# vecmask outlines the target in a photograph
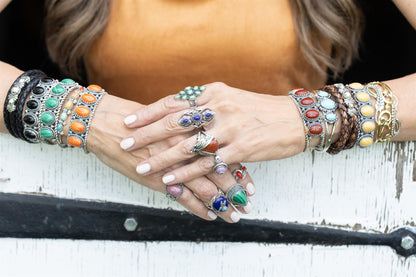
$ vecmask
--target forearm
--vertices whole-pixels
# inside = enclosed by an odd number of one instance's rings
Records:
[[[4,104],[9,89],[18,76],[20,76],[23,72],[15,67],[8,64],[0,61],[0,110],[3,111]],[[0,132],[4,133],[8,132],[4,123],[3,112],[1,112],[0,115]]]

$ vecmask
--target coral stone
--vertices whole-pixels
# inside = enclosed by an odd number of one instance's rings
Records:
[[[219,144],[217,140],[214,137],[209,144],[203,149],[202,150],[202,151],[211,153],[215,153],[219,148]]]
[[[89,116],[90,112],[90,110],[86,107],[84,106],[80,106],[76,108],[75,111],[76,114],[81,117],[85,117]]]
[[[83,142],[82,141],[80,138],[74,136],[70,136],[68,139],[68,143],[72,146],[76,147],[80,147],[81,146]]]
[[[314,135],[318,135],[322,133],[323,129],[323,127],[321,125],[317,124],[313,125],[309,128],[309,130],[310,134]]]
[[[87,94],[83,94],[81,98],[85,103],[92,103],[96,101],[96,97],[94,95],[86,93]]]
[[[319,116],[319,112],[318,111],[314,109],[309,109],[311,110],[306,111],[305,116],[310,119],[313,119],[318,117]]]
[[[243,174],[239,171],[237,171],[236,174],[239,179],[242,179],[243,178]]]
[[[88,88],[89,90],[93,91],[98,92],[102,91],[102,88],[100,86],[92,84],[93,85],[89,85]]]
[[[71,123],[70,128],[76,132],[78,132],[79,133],[84,131],[85,130],[85,126],[82,122],[76,121],[75,121]]]
[[[297,90],[294,94],[298,96],[308,95],[306,94],[310,93],[306,90],[302,89],[301,90]]]
[[[315,102],[314,101],[312,98],[308,97],[303,99],[300,101],[301,104],[305,106],[311,105]]]

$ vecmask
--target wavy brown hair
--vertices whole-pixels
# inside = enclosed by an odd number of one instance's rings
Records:
[[[358,54],[358,47],[363,25],[363,18],[360,10],[353,0],[289,0],[292,7],[295,25],[302,52],[308,62],[319,72],[324,75],[327,69],[336,77],[347,69]],[[60,68],[62,72],[74,78],[80,79],[83,71],[83,57],[91,43],[99,36],[104,29],[108,21],[110,10],[110,0],[73,0],[69,1],[51,0],[46,0],[46,43],[51,58]],[[329,55],[322,44],[322,39],[331,43],[333,52]]]

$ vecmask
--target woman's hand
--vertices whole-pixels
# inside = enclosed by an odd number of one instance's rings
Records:
[[[127,136],[132,131],[124,126],[123,121],[126,116],[143,107],[143,106],[135,102],[129,101],[110,95],[105,95],[98,106],[96,110],[90,126],[87,144],[88,150],[94,153],[102,162],[131,179],[152,189],[164,193],[166,192],[166,186],[162,182],[162,176],[165,171],[174,169],[175,167],[168,167],[153,174],[149,174],[145,176],[138,175],[135,170],[138,163],[169,149],[190,137],[191,133],[178,135],[144,145],[136,150],[128,152],[122,150],[119,145],[123,137]],[[204,219],[209,220],[215,219],[217,215],[206,207],[204,203],[209,202],[212,197],[216,195],[218,189],[214,182],[209,180],[206,177],[202,176],[189,181],[185,183],[184,191],[177,201],[193,213]],[[237,222],[240,218],[238,213],[231,207],[226,212],[219,214],[226,222]],[[243,212],[249,212],[251,208],[250,204],[244,209],[239,210]],[[179,163],[176,167],[184,165],[186,163]],[[195,195],[199,195],[199,200]]]
[[[292,156],[301,152],[305,146],[305,139],[304,126],[302,120],[295,104],[288,96],[274,96],[254,93],[230,87],[222,83],[214,83],[206,86],[206,90],[196,99],[199,108],[203,106],[209,108],[215,112],[215,119],[203,128],[220,142],[218,153],[225,163],[232,164],[280,159]],[[189,108],[188,101],[176,100],[170,95],[148,106],[143,107],[125,119],[126,125],[130,128],[137,128],[124,138],[122,145],[127,151],[133,151],[151,143],[183,134],[190,134],[189,130],[180,126],[178,120]],[[201,157],[190,151],[196,142],[196,135],[193,135],[170,148],[141,162],[137,168],[146,168],[146,171],[138,172],[144,175],[164,171],[163,180],[166,185],[176,182],[185,182],[207,174],[211,174],[215,162],[212,156]],[[187,161],[191,162],[172,170],[167,170],[167,168]]]

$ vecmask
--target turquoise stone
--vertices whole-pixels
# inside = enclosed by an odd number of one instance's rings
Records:
[[[185,91],[180,91],[179,93],[180,95],[184,95],[185,93]]]
[[[331,110],[336,108],[336,104],[333,100],[329,99],[325,99],[320,102],[320,104],[321,106],[326,109]]]
[[[191,95],[190,97],[189,95],[189,100],[195,100],[196,98],[196,96],[195,95]]]
[[[41,118],[40,116],[42,122],[46,124],[50,124],[54,122],[54,118],[55,119],[53,114],[49,112],[45,112],[41,114]]]
[[[180,99],[181,96],[178,94],[179,95],[175,95],[174,98],[175,99]]]
[[[71,79],[67,78],[65,80],[64,78],[61,82],[65,84],[71,84],[75,83],[75,81]]]
[[[53,137],[53,133],[51,129],[47,128],[43,128],[40,130],[40,134],[43,138],[48,139],[54,138]]]
[[[195,87],[192,89],[197,90],[200,88],[198,86],[193,86]]]
[[[50,98],[45,101],[45,106],[50,109],[56,108],[58,105],[58,100],[54,98]]]
[[[59,131],[61,131],[63,129],[63,125],[62,124],[58,124],[57,129]]]
[[[197,90],[199,91],[195,91],[195,95],[200,95],[201,93],[201,91]]]
[[[61,94],[65,92],[65,88],[61,86],[57,85],[59,86],[56,86],[52,88],[52,92],[55,94]]]
[[[201,86],[200,89],[202,91],[204,91],[206,88],[206,86]]]
[[[237,191],[232,198],[233,202],[238,203],[236,204],[244,206],[247,205],[247,198],[245,193],[243,192],[245,191]]]
[[[183,100],[187,100],[187,96],[185,95],[180,98]]]
[[[67,114],[66,113],[62,113],[60,117],[60,120],[65,121],[67,118]]]
[[[187,93],[188,95],[192,95],[193,93],[193,91],[192,90],[188,90]]]
[[[325,115],[326,120],[330,122],[335,122],[338,118],[338,116],[334,113],[329,113]]]
[[[317,95],[320,97],[327,97],[325,98],[330,97],[330,94],[324,91],[318,91]]]
[[[185,90],[189,90],[193,89],[189,86],[185,88]]]

